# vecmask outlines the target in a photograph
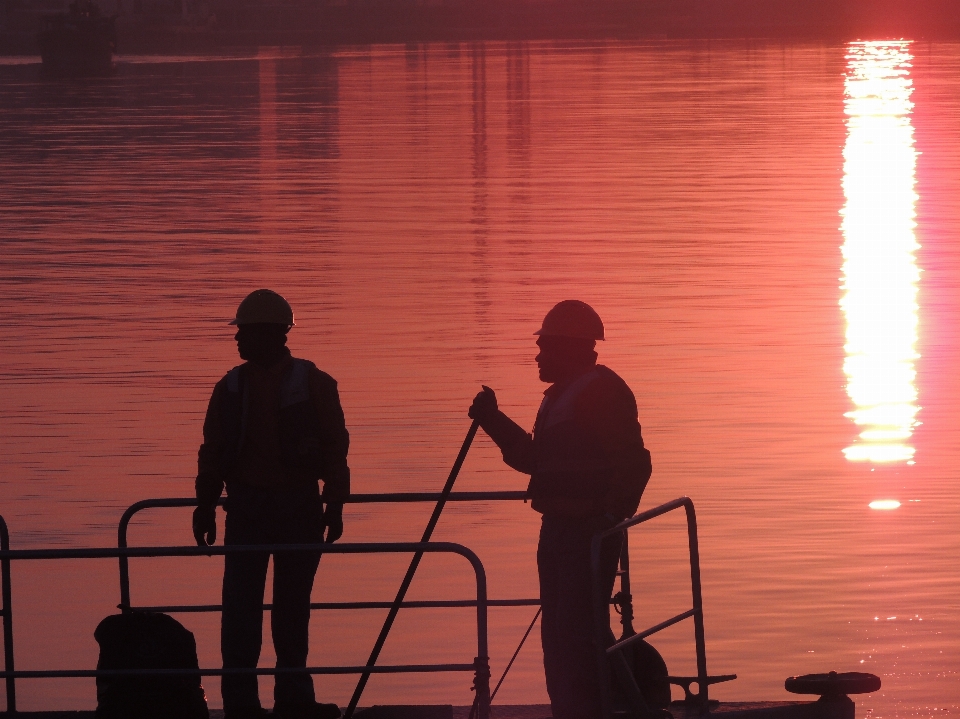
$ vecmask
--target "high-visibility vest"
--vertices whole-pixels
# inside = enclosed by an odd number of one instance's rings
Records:
[[[315,365],[307,360],[294,358],[281,381],[279,423],[281,459],[293,479],[316,480],[321,478],[323,471],[323,459],[320,418],[310,397],[308,376]],[[220,415],[224,432],[224,450],[222,462],[225,473],[229,473],[239,459],[245,436],[248,399],[245,389],[245,365],[239,365],[226,374],[226,391],[223,395]]]
[[[528,489],[532,507],[536,510],[548,513],[557,508],[564,513],[575,509],[576,514],[603,514],[602,502],[609,487],[613,471],[612,466],[598,446],[576,421],[575,412],[576,400],[607,372],[613,372],[602,366],[597,366],[575,381],[558,396],[545,396],[538,413],[533,434],[535,466]]]

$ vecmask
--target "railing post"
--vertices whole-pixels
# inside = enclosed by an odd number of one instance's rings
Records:
[[[156,508],[194,507],[198,505],[195,498],[158,498],[138,501],[127,508],[123,514],[118,525],[118,548],[127,548],[127,536],[129,523],[134,515],[143,509]],[[119,556],[120,603],[118,607],[125,613],[130,611],[131,603],[130,594],[129,561],[127,556]],[[217,506],[223,506],[225,499],[221,497],[218,501]]]
[[[122,555],[118,558],[119,564],[120,602],[119,607],[123,613],[129,612],[131,604],[129,581],[129,570],[128,557]],[[118,548],[122,549],[127,548],[127,532],[129,521],[133,515],[139,508],[137,503],[126,510],[121,518],[118,527]]]
[[[462,553],[471,563],[475,573],[477,588],[477,656],[475,660],[475,675],[474,679],[475,699],[477,706],[477,719],[489,719],[490,713],[490,679],[488,633],[488,606],[487,583],[485,569],[477,556],[470,551],[469,555]]]
[[[15,671],[12,625],[12,615],[10,559],[5,557],[0,563],[0,580],[3,608],[4,658],[5,671],[10,672]],[[11,676],[6,676],[6,689],[7,713],[11,715],[16,713],[16,700],[15,679]],[[0,549],[9,551],[9,534],[5,520],[0,515]]]
[[[488,657],[484,656],[477,656],[474,662],[475,667],[474,688],[476,694],[477,714],[477,719],[489,719],[490,711],[490,688],[489,681],[491,676]]]
[[[698,698],[705,707],[709,700],[709,689],[705,647],[705,639],[701,585],[697,524],[695,510],[692,502],[687,497],[684,503],[687,521],[693,606],[695,612],[694,621],[697,662],[698,686]]]

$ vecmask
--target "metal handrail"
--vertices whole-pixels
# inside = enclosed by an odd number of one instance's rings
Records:
[[[13,662],[13,646],[9,564],[14,560],[35,560],[224,555],[233,553],[311,551],[332,554],[405,553],[421,552],[457,554],[467,559],[474,569],[477,587],[477,655],[472,664],[397,665],[374,668],[377,673],[441,671],[474,671],[480,719],[489,719],[489,674],[486,573],[478,556],[470,549],[458,544],[446,542],[410,543],[294,544],[210,546],[138,547],[10,550],[5,521],[0,515],[0,558],[3,604],[5,669],[0,674],[7,681],[7,713],[16,713],[15,678],[67,677],[136,676],[161,674],[215,676],[239,674],[269,675],[285,673],[329,674],[363,673],[368,668],[361,666],[323,666],[300,669],[267,669],[127,670],[42,670],[16,671]]]
[[[364,665],[347,666],[324,666],[300,668],[254,668],[194,669],[140,669],[118,670],[21,670],[10,672],[0,672],[0,677],[15,678],[82,678],[160,676],[224,676],[247,675],[314,674],[362,674],[366,669]],[[426,665],[382,665],[372,668],[371,673],[405,673],[475,671],[475,664],[428,664]]]
[[[698,691],[694,699],[704,707],[708,705],[708,688],[710,681],[707,672],[703,618],[699,552],[696,516],[692,500],[687,497],[682,497],[636,515],[594,535],[591,548],[591,566],[593,574],[595,619],[598,651],[598,668],[601,679],[601,691],[603,716],[611,717],[610,676],[610,658],[631,644],[691,617],[694,619],[694,626],[697,661],[697,677]],[[606,537],[622,533],[626,542],[628,529],[666,514],[682,507],[686,512],[693,608],[608,646],[609,620],[603,621],[604,599],[601,595],[600,568],[601,543]]]
[[[195,507],[199,502],[194,498],[154,498],[137,501],[125,510],[118,525],[118,547],[123,548],[127,547],[128,526],[133,516],[144,509],[161,508]],[[130,597],[129,565],[127,556],[120,556],[119,561],[120,601],[119,608],[123,611],[134,609],[145,611],[209,612],[220,611],[222,605],[195,605],[191,608],[183,607],[164,609],[152,607],[132,607]],[[441,493],[385,493],[381,494],[365,493],[351,494],[345,503],[398,503],[435,502],[440,499]],[[475,501],[507,501],[526,500],[527,494],[522,491],[497,491],[493,492],[451,492],[446,500],[452,502]],[[357,603],[338,603],[342,606],[327,606],[321,603],[312,603],[310,609],[351,609],[390,608],[393,603],[378,603],[374,606],[361,606]],[[539,606],[539,598],[518,600],[491,600],[489,606]],[[454,603],[429,604],[433,607],[456,607],[465,605]],[[217,502],[218,506],[224,506],[225,498],[221,497]],[[520,604],[501,603],[511,601],[524,603]],[[264,609],[270,606],[265,604]]]
[[[13,644],[10,559],[6,557],[0,559],[0,595],[3,605],[2,609],[4,642],[4,665],[6,670],[10,671],[14,670],[14,657]],[[7,702],[7,712],[13,714],[16,710],[16,694],[14,677],[10,676],[5,678]],[[4,518],[0,515],[0,551],[8,551],[10,542],[8,529]]]
[[[207,605],[164,605],[131,607],[132,611],[147,612],[178,613],[201,613],[222,611],[222,604],[209,604]],[[395,603],[387,601],[359,602],[318,602],[309,604],[311,609],[326,610],[389,609]],[[477,606],[476,600],[466,599],[462,600],[423,600],[403,601],[400,606],[405,609],[467,608]],[[540,606],[540,599],[487,599],[487,607],[509,607]],[[273,605],[265,602],[262,606],[264,610],[273,610]]]

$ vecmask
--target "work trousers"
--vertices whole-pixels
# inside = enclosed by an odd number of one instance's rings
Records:
[[[316,543],[323,541],[322,504],[316,482],[292,489],[268,490],[240,485],[227,487],[225,545]],[[252,668],[257,666],[262,644],[263,603],[269,553],[229,553],[225,556],[222,598],[221,650],[224,668]],[[308,638],[311,592],[320,557],[320,552],[279,552],[274,554],[273,591],[271,627],[278,668],[301,668],[306,666],[309,644]],[[226,711],[260,707],[257,677],[253,675],[223,676],[221,692]],[[305,674],[277,674],[275,681],[274,700],[297,704],[315,702],[312,676]]]
[[[554,719],[601,719],[601,702],[593,603],[593,580],[591,568],[591,541],[594,534],[610,524],[599,518],[581,518],[575,519],[543,516],[537,555],[542,609],[541,632],[546,683]],[[600,577],[602,596],[609,600],[614,583],[623,536],[618,534],[605,539],[601,547]]]

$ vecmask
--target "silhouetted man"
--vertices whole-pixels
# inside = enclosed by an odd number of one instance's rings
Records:
[[[287,333],[295,322],[287,300],[271,290],[257,290],[241,301],[234,320],[239,356],[247,362],[231,370],[215,387],[207,411],[199,455],[193,530],[198,546],[212,545],[216,538],[215,507],[225,485],[227,491],[225,545],[244,545],[335,542],[343,533],[342,506],[349,493],[348,436],[335,380],[308,361],[292,357],[286,346]],[[262,644],[262,608],[269,554],[237,553],[225,555],[222,600],[221,648],[224,668],[256,668]],[[321,554],[310,552],[274,553],[273,605],[271,626],[278,667],[306,667],[311,590]],[[334,719],[341,714],[335,704],[317,704],[310,674],[277,674],[273,717],[280,719]],[[223,676],[222,693],[226,719],[251,719],[268,715],[260,704],[256,675]]]
[[[624,381],[609,368],[596,364],[595,341],[604,339],[603,323],[594,310],[583,302],[568,300],[557,304],[546,316],[539,332],[537,361],[541,380],[550,383],[539,411],[532,436],[499,410],[494,392],[487,388],[476,396],[469,413],[501,449],[506,464],[531,476],[528,493],[533,508],[543,515],[537,556],[542,608],[541,631],[546,681],[554,719],[600,719],[601,706],[593,616],[590,546],[593,535],[634,514],[651,473],[650,453],[643,447],[635,397]],[[602,592],[610,597],[623,538],[616,534],[603,541],[601,557]]]

